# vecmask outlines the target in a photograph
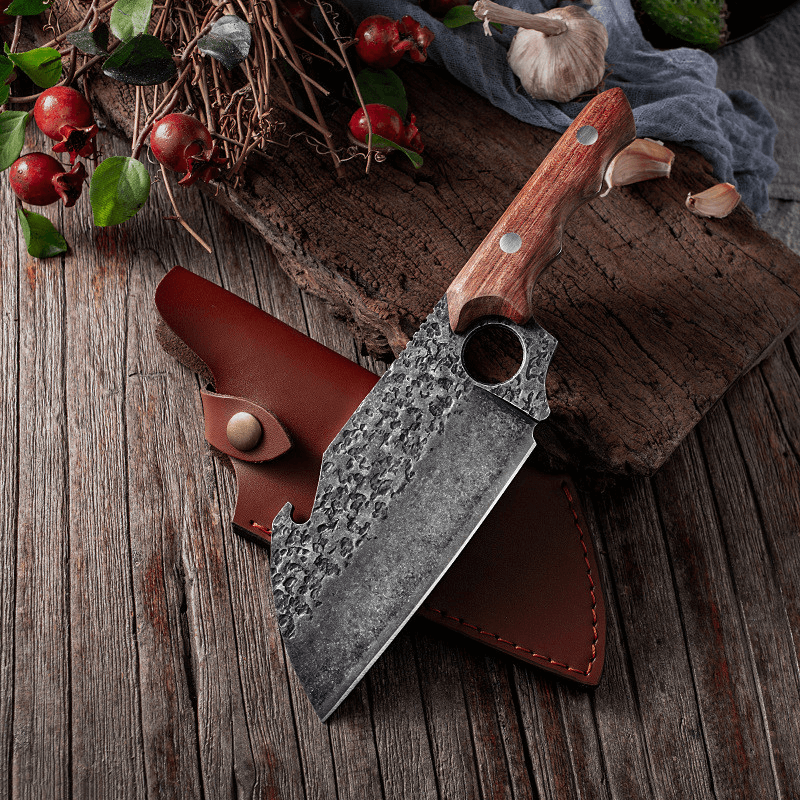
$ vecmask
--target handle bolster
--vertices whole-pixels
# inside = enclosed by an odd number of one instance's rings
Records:
[[[468,300],[462,305],[458,304],[451,307],[451,294],[448,289],[448,310],[451,329],[455,332],[463,332],[474,322],[484,317],[493,316],[502,317],[516,324],[522,324],[531,317],[531,310],[527,304],[521,307],[516,306],[506,298],[496,295],[483,295]]]

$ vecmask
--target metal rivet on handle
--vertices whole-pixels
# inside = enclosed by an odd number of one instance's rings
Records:
[[[518,233],[513,232],[510,232],[503,234],[499,241],[499,245],[502,251],[506,253],[514,253],[518,251],[522,244],[522,240]]]
[[[576,138],[579,143],[583,145],[592,145],[598,140],[598,132],[592,125],[585,125],[578,129],[576,133]]]
[[[226,432],[228,440],[233,447],[242,452],[252,451],[260,442],[262,435],[262,426],[255,416],[247,412],[238,412],[232,416],[227,425]]]

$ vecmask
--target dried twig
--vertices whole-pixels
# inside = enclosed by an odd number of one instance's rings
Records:
[[[180,223],[184,228],[207,252],[212,253],[212,249],[192,227],[186,221],[181,214],[177,207],[168,176],[165,168],[162,163],[161,170],[165,187],[171,204],[175,213],[174,219]]]

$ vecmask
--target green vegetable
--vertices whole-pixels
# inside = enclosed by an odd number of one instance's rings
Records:
[[[639,0],[640,9],[666,33],[688,44],[715,51],[723,42],[726,28],[722,14],[725,7],[725,0]]]

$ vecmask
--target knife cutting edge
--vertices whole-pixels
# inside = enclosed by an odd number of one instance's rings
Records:
[[[321,720],[327,719],[372,666],[461,552],[535,447],[533,427],[549,415],[545,386],[546,372],[558,341],[532,320],[532,291],[540,272],[559,255],[564,225],[574,210],[600,192],[607,164],[636,137],[633,116],[622,89],[615,88],[598,95],[582,110],[463,268],[422,326],[325,451],[313,510],[308,522],[295,523],[288,503],[275,518],[272,528],[271,580],[280,630],[293,666]],[[475,369],[470,353],[494,333],[511,341],[501,349],[519,351],[513,368],[499,377]]]

